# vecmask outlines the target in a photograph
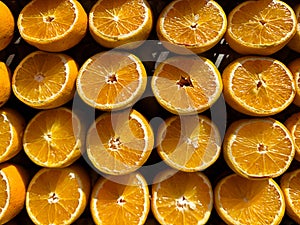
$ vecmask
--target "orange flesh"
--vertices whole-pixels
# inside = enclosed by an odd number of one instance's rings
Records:
[[[22,66],[15,75],[15,80],[16,88],[20,95],[27,99],[33,102],[42,102],[47,100],[60,91],[63,87],[66,81],[66,77],[65,64],[60,57],[52,55],[46,54],[38,54],[28,59]]]
[[[82,90],[88,99],[94,100],[96,103],[105,105],[106,104],[114,104],[120,102],[126,101],[135,92],[137,88],[140,84],[140,76],[139,72],[137,68],[137,64],[133,61],[126,55],[116,54],[104,54],[103,56],[92,62],[87,70],[84,71],[81,80],[81,84]]]
[[[202,45],[207,43],[216,38],[220,35],[219,31],[223,28],[222,27],[224,19],[220,14],[220,9],[216,8],[210,1],[188,0],[190,1],[182,1],[175,3],[173,7],[165,16],[164,23],[164,27],[165,31],[171,40],[176,44],[188,46],[198,45]]]
[[[235,133],[236,137],[231,144],[231,153],[233,158],[238,165],[239,168],[243,168],[248,174],[253,174],[257,175],[266,176],[270,174],[275,174],[281,169],[286,168],[287,162],[291,161],[289,160],[293,148],[293,144],[291,139],[287,136],[286,132],[279,126],[270,122],[258,122],[253,122],[245,125]]]
[[[220,202],[221,206],[229,215],[233,219],[242,223],[257,224],[271,224],[283,204],[280,199],[280,194],[274,185],[270,185],[270,181],[268,179],[264,180],[251,180],[239,177],[240,176],[231,176],[221,187],[219,192],[220,198]]]
[[[230,33],[231,33],[243,42],[250,43],[256,45],[273,45],[285,38],[287,33],[291,32],[294,28],[294,24],[292,18],[291,12],[287,10],[285,6],[275,1],[254,1],[245,5],[235,12],[234,16],[231,21],[230,29]]]
[[[94,25],[98,30],[100,32],[104,35],[111,37],[117,37],[121,35],[125,35],[130,33],[138,29],[142,25],[145,20],[145,16],[146,14],[144,4],[142,0],[122,0],[116,1],[106,0],[102,0],[100,4],[98,4],[94,11],[94,17],[93,21]]]
[[[22,26],[24,35],[39,39],[45,39],[43,40],[51,39],[58,36],[63,35],[68,31],[75,20],[74,5],[69,1],[59,1],[45,0],[43,1],[35,1],[31,6],[27,8],[25,14],[23,14]]]
[[[287,73],[283,67],[277,63],[273,61],[265,60],[253,60],[244,62],[235,69],[234,73],[238,75],[233,76],[231,81],[232,85],[231,87],[233,92],[237,99],[251,107],[266,111],[278,108],[286,104],[286,102],[294,92],[292,79]]]

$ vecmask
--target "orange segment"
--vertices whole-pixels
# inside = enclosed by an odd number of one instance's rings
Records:
[[[295,87],[296,91],[295,96],[293,102],[295,105],[300,107],[300,58],[296,58],[293,60],[287,65],[289,69],[293,75],[293,76],[295,83]]]
[[[177,53],[186,54],[191,54],[191,52],[200,53],[207,51],[216,45],[221,39],[226,31],[227,23],[227,19],[225,13],[220,5],[216,1],[210,0],[175,0],[170,3],[163,9],[158,18],[156,30],[158,37],[168,49]]]
[[[284,123],[288,130],[290,131],[292,139],[294,140],[295,146],[295,156],[294,158],[299,161],[300,161],[300,113],[298,112],[291,114],[286,120],[285,123]]]
[[[130,53],[117,51],[113,51],[102,52],[97,54],[86,60],[86,61],[80,68],[77,80],[77,90],[79,95],[84,102],[91,106],[101,110],[120,110],[132,106],[141,97],[145,90],[147,82],[147,76],[145,68],[140,59]]]
[[[149,123],[144,116],[135,110],[106,113],[100,115],[90,127],[86,137],[86,143],[87,155],[93,166],[100,171],[104,173],[115,175],[127,174],[136,170],[144,164],[150,155],[154,144],[154,137],[152,129]]]
[[[76,0],[63,0],[59,1],[45,0],[33,0],[28,3],[21,11],[18,17],[17,25],[21,36],[25,41],[41,50],[53,52],[58,52],[67,50],[79,43],[86,33],[88,20],[87,15],[80,3]]]
[[[277,225],[282,221],[285,211],[285,202],[283,194],[279,186],[272,178],[261,180],[253,180],[244,178],[236,174],[232,174],[221,179],[217,184],[214,190],[214,205],[217,212],[226,224],[252,224],[263,225],[268,224]]]
[[[241,54],[249,54],[270,55],[282,49],[290,40],[295,35],[297,23],[297,18],[292,8],[285,2],[278,0],[265,0],[255,1],[251,0],[249,1],[245,1],[239,4],[229,13],[227,31],[225,34],[225,38],[231,48]]]
[[[294,51],[300,53],[300,4],[296,4],[294,8],[293,8],[296,15],[297,21],[297,25],[296,32],[292,39],[287,43],[287,46]]]
[[[97,42],[105,47],[112,48],[118,47],[133,48],[137,47],[143,42],[140,42],[147,39],[151,31],[153,23],[152,12],[150,6],[146,0],[121,0],[117,1],[103,0],[98,0],[92,8],[89,14],[89,29],[92,36]]]
[[[75,84],[78,72],[78,68],[76,63],[70,56],[60,53],[51,53],[39,51],[35,51],[26,56],[15,69],[12,79],[12,89],[16,97],[25,104],[33,108],[44,109],[54,108],[63,105],[73,98],[75,90]]]
[[[10,70],[6,65],[4,62],[0,62],[0,107],[2,107],[9,99],[11,95],[11,74]],[[0,3],[1,5],[1,1]]]
[[[157,135],[157,144],[158,142],[157,150],[161,158],[170,166],[176,169],[188,172],[204,170],[215,162],[220,155],[221,147],[221,137],[218,128],[210,119],[205,116],[199,115],[193,116],[173,116],[165,120],[165,122],[160,125]]]
[[[24,207],[25,203],[25,194],[28,181],[28,174],[24,168],[17,164],[8,163],[0,164],[0,223],[5,224],[13,218],[18,214],[19,214]]]
[[[72,166],[64,168],[41,168],[32,178],[27,189],[26,196],[26,210],[31,220],[36,224],[72,224],[84,211],[88,203],[90,188],[90,179],[86,171],[80,167],[72,165]]]
[[[15,109],[7,108],[1,108],[0,111],[0,163],[7,161],[17,155],[22,149],[22,139],[24,131],[26,125],[25,120],[21,114],[17,111]]]
[[[226,131],[223,143],[224,156],[226,161],[233,171],[247,178],[273,178],[282,175],[289,167],[295,155],[295,146],[291,135],[287,128],[280,122],[271,118],[252,118],[250,119],[244,119],[233,122]]]
[[[203,57],[193,56],[173,56],[160,63],[154,72],[151,83],[152,90],[156,99],[164,108],[172,113],[188,115],[193,114],[200,113],[210,108],[217,100],[221,94],[223,86],[220,74],[217,68],[210,60]]]
[[[300,222],[300,206],[299,202],[300,194],[300,169],[296,169],[284,174],[283,175],[280,180],[280,186],[283,192],[285,198],[286,208],[286,212],[289,217],[299,224]]]
[[[7,6],[6,4],[1,1],[0,2],[0,22],[1,20],[0,27],[0,51],[1,51],[7,47],[11,42],[14,34],[15,22],[14,17],[11,11]]]
[[[90,208],[93,219],[95,223],[100,225],[105,224],[132,225],[141,225],[145,223],[150,209],[150,203],[148,186],[144,177],[138,173],[131,173],[131,174],[120,176],[110,176],[106,178],[99,178],[93,188],[90,204]]]
[[[293,76],[290,70],[281,62],[273,58],[258,56],[246,56],[237,59],[230,63],[224,70],[222,74],[222,78],[224,87],[223,93],[226,101],[232,108],[242,113],[253,116],[268,116],[276,114],[282,111],[292,103],[295,96],[295,84]]]
[[[154,179],[154,182],[152,186],[152,197],[151,208],[155,217],[160,224],[170,224],[168,225],[183,224],[189,225],[196,224],[205,224],[210,217],[213,206],[213,192],[211,184],[208,178],[202,172],[195,172],[189,173],[168,169],[158,173]]]
[[[69,165],[76,161],[81,155],[81,149],[83,145],[82,127],[79,119],[76,114],[69,109],[64,107],[58,107],[60,108],[45,110],[37,113],[29,122],[26,127],[23,138],[23,144],[24,150],[28,157],[35,163],[43,167],[64,167]]]

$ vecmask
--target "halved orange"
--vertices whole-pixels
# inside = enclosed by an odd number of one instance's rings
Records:
[[[22,139],[24,131],[26,124],[26,122],[23,116],[15,109],[5,107],[0,109],[0,163],[6,162],[7,161],[17,155],[22,149]]]
[[[38,51],[34,51],[26,56],[19,64],[14,71],[12,79],[12,88],[13,92],[18,99],[25,104],[31,107],[39,109],[48,109],[61,106],[69,101],[74,97],[75,89],[75,84],[78,73],[78,68],[76,62],[68,55],[61,53],[53,53]]]
[[[159,127],[157,134],[157,151],[166,164],[176,169],[181,170],[186,172],[201,171],[212,165],[219,157],[221,150],[221,137],[217,126],[207,117],[202,115],[184,116],[176,116],[178,115],[167,118]]]
[[[300,107],[300,58],[296,58],[287,64],[287,65],[289,69],[293,75],[293,76],[295,83],[295,87],[296,91],[295,96],[293,102],[295,105]]]
[[[44,110],[37,113],[29,122],[26,127],[23,138],[23,148],[28,157],[36,164],[43,167],[65,167],[70,165],[80,158],[84,145],[83,127],[82,126],[78,116],[68,108],[62,107],[52,109]]]
[[[297,25],[296,32],[292,39],[287,43],[287,46],[294,51],[300,53],[300,4],[296,4],[294,8],[293,8],[296,15],[297,21]]]
[[[214,207],[219,215],[226,224],[234,225],[239,224],[251,224],[264,225],[266,224],[279,225],[283,218],[285,213],[285,200],[282,191],[277,183],[272,178],[261,180],[253,180],[242,177],[236,174],[231,174],[219,180],[214,190]]]
[[[237,59],[227,65],[222,74],[222,79],[224,87],[223,92],[225,100],[232,108],[242,113],[253,116],[269,116],[277,114],[287,108],[293,101],[296,92],[294,79],[292,74],[285,64],[273,58],[260,56],[245,56]]]
[[[165,47],[174,52],[182,54],[202,53],[212,48],[221,40],[227,29],[227,17],[221,6],[216,1],[210,0],[176,0],[170,2],[162,11],[158,17],[156,29],[158,37],[161,40]]]
[[[150,202],[148,185],[144,177],[139,173],[135,172],[130,174],[119,176],[100,177],[93,187],[90,204],[90,209],[94,222],[100,225],[104,224],[121,225],[143,225],[147,218],[150,208]]]
[[[210,108],[218,99],[222,93],[223,85],[221,76],[216,66],[207,58],[193,55],[195,56],[173,56],[161,62],[155,70],[151,81],[151,85],[154,96],[162,107],[174,114],[187,115],[200,113]]]
[[[0,166],[0,176],[1,180],[0,185],[0,223],[5,224],[16,216],[21,212],[24,207],[25,203],[25,198],[26,190],[29,179],[29,177],[26,169],[21,166],[17,164],[9,163],[2,163]]]
[[[26,193],[26,211],[32,221],[36,224],[71,224],[78,219],[85,209],[88,204],[90,189],[90,178],[87,172],[84,168],[77,165],[71,165],[70,167],[60,168],[41,168],[32,178],[28,186]]]
[[[300,222],[300,205],[299,201],[300,195],[300,169],[295,169],[293,170],[288,172],[284,174],[283,175],[280,179],[280,187],[283,192],[285,198],[286,208],[286,214],[296,222],[299,224]]]
[[[80,67],[76,85],[79,96],[84,102],[93,107],[98,109],[107,111],[114,110],[118,110],[130,107],[136,102],[137,102],[144,92],[147,84],[147,74],[144,65],[138,57],[131,53],[112,50],[111,51],[107,51],[96,54],[85,61],[85,63]]]
[[[15,26],[15,22],[14,17],[11,11],[3,1],[0,1],[0,22],[1,20],[0,27],[0,51],[4,49],[11,43],[14,33]]]
[[[2,107],[9,99],[11,95],[11,73],[9,68],[4,62],[0,62],[0,107]],[[1,5],[1,1],[0,3]]]
[[[151,207],[153,214],[158,222],[161,224],[167,224],[171,225],[180,224],[190,225],[195,224],[206,224],[211,214],[213,207],[213,192],[211,184],[207,176],[201,172],[195,172],[189,173],[181,171],[177,171],[172,169],[167,169],[158,173],[155,177],[152,186],[152,196]]]
[[[295,154],[294,158],[299,161],[300,161],[300,112],[295,112],[288,117],[284,123],[284,124],[290,132],[295,144]]]
[[[55,52],[59,52],[67,50],[79,43],[85,35],[87,31],[88,19],[85,11],[79,1],[75,0],[62,0],[58,1],[46,0],[34,0],[29,2],[28,2],[19,14],[17,22],[18,29],[21,36],[25,41],[43,51]]]
[[[100,115],[90,127],[86,136],[86,145],[87,157],[94,167],[101,172],[113,175],[118,175],[127,174],[137,170],[144,164],[151,154],[154,143],[154,137],[152,129],[149,123],[143,115],[134,109],[132,110],[127,110],[116,112],[107,112]]]
[[[244,177],[258,179],[274,178],[283,174],[289,167],[295,155],[295,146],[294,141],[288,129],[280,122],[272,118],[266,117],[268,118],[258,118],[242,119],[234,121],[227,129],[223,141],[223,151],[225,160],[232,170]]]
[[[98,43],[105,47],[110,48],[120,47],[129,49],[138,47],[143,41],[147,39],[151,31],[153,24],[153,19],[152,10],[147,0],[124,0],[118,1],[102,0],[98,0],[92,8],[89,14],[89,29],[92,36]]]
[[[228,15],[228,23],[227,30],[225,34],[225,38],[231,48],[241,54],[269,55],[273,54],[283,48],[291,39],[296,34],[297,20],[294,10],[286,3],[280,0],[262,0],[256,1],[252,0],[248,0],[237,5]]]

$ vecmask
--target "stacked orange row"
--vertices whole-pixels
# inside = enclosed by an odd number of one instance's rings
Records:
[[[288,215],[296,221],[300,221],[297,200],[299,171],[286,173],[293,159],[299,160],[299,114],[293,115],[283,123],[268,117],[280,113],[293,103],[299,107],[300,92],[299,88],[300,58],[287,65],[268,56],[287,46],[294,51],[300,52],[300,33],[298,23],[300,6],[294,9],[282,1],[274,0],[246,1],[235,8],[227,17],[218,3],[214,1],[176,0],[165,7],[157,19],[156,28],[157,35],[165,48],[178,55],[168,58],[158,65],[151,79],[151,90],[158,103],[174,116],[163,121],[156,134],[144,116],[132,108],[145,92],[149,77],[141,60],[129,51],[142,45],[151,32],[154,21],[150,6],[145,0],[109,1],[97,1],[88,16],[78,1],[74,0],[51,1],[33,0],[20,12],[17,23],[19,33],[24,40],[38,49],[24,58],[12,73],[4,63],[0,64],[2,86],[0,92],[1,109],[0,156],[3,194],[0,204],[0,223],[7,222],[19,213],[25,204],[28,215],[35,224],[71,224],[79,218],[89,203],[91,213],[96,224],[144,224],[151,207],[156,220],[163,224],[206,224],[214,207],[221,218],[228,224],[279,224],[287,210]],[[199,114],[210,109],[223,93],[227,104],[239,112],[256,118],[235,121],[227,128],[223,141],[218,128],[210,118]],[[78,44],[86,34],[88,27],[93,38],[102,46],[115,49],[99,53],[87,59],[80,67],[73,58],[62,52]],[[224,37],[233,50],[246,56],[239,58],[231,63],[220,73],[217,67],[208,59],[198,55],[214,47]],[[159,173],[152,182],[152,191],[150,196],[146,179],[136,171],[144,165],[155,147],[163,161],[172,168]],[[220,156],[221,150],[228,165],[235,173],[221,180],[214,189],[202,171],[211,166]],[[40,111],[27,123],[17,111],[4,107],[12,94],[24,104]],[[7,162],[22,150],[41,169],[29,179],[25,169]],[[0,41],[3,49],[10,43],[14,27],[14,20],[8,8],[0,1],[0,10],[7,20]],[[101,115],[89,124],[77,113],[80,100],[93,109],[99,110]],[[93,185],[86,171],[75,163],[80,157],[84,157],[91,167],[104,175]],[[73,110],[63,106],[73,100]],[[280,186],[273,179],[282,176]]]

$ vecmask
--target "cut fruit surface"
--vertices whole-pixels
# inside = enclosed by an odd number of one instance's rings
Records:
[[[90,188],[90,180],[89,176],[85,170],[77,165],[71,165],[70,167],[60,168],[41,168],[33,177],[30,182],[26,192],[26,210],[31,220],[36,224],[65,224],[63,225],[72,224],[83,213],[88,203]]]
[[[210,119],[205,116],[199,115],[192,116],[173,116],[165,120],[160,126],[157,133],[157,150],[161,158],[170,166],[176,169],[181,170],[186,172],[201,171],[213,164],[219,157],[221,150],[221,137],[217,126]]]
[[[223,85],[221,76],[216,66],[207,58],[196,56],[173,56],[161,62],[155,70],[151,82],[152,90],[157,101],[167,110],[174,114],[188,115],[200,113],[210,108],[217,100],[221,96]]]
[[[296,91],[295,96],[293,102],[296,106],[300,107],[300,58],[296,58],[293,60],[287,65],[289,69],[293,75],[293,76],[295,83],[295,87]]]
[[[172,51],[181,54],[202,53],[214,47],[221,39],[226,31],[227,25],[227,18],[225,13],[220,5],[216,1],[210,0],[176,0],[171,2],[163,9],[158,18],[156,29],[158,37],[167,48]]]
[[[24,131],[26,124],[26,122],[23,116],[17,110],[10,108],[5,107],[0,109],[0,163],[6,162],[7,161],[17,155],[22,149],[22,139]]]
[[[283,48],[291,39],[296,34],[297,19],[294,11],[288,4],[283,1],[277,0],[262,0],[258,1],[248,0],[250,1],[245,1],[239,4],[229,13],[227,30],[225,34],[225,38],[231,48],[241,54],[269,55],[273,54]]]
[[[145,90],[147,83],[147,76],[145,68],[143,64],[138,57],[130,53],[111,50],[112,51],[102,52],[97,54],[89,58],[80,68],[77,80],[77,91],[82,100],[89,105],[98,109],[107,111],[114,110],[118,110],[130,107],[141,97]]]
[[[168,225],[183,224],[189,225],[196,224],[206,224],[211,214],[213,206],[213,192],[211,184],[208,178],[201,172],[194,172],[190,173],[169,169],[161,171],[157,174],[152,185],[152,195],[151,208],[155,217],[160,224],[170,224]]]
[[[59,1],[45,0],[33,0],[28,3],[21,11],[18,17],[17,24],[20,35],[25,41],[43,51],[55,52],[59,52],[67,50],[79,43],[85,35],[87,31],[88,20],[87,15],[84,9],[78,0],[63,0]]]
[[[35,51],[26,56],[19,64],[14,71],[12,79],[12,88],[13,92],[18,99],[25,104],[31,107],[39,109],[48,109],[61,106],[69,101],[74,97],[75,89],[75,84],[78,73],[78,68],[76,63],[70,56],[60,53],[51,53],[39,51]]]
[[[217,184],[214,190],[214,205],[216,210],[219,215],[226,223],[231,225],[240,224],[252,224],[263,225],[267,224],[278,225],[282,220],[285,213],[285,202],[283,193],[279,186],[272,178],[261,180],[253,180],[244,178],[236,174],[232,174],[221,179]]]
[[[224,158],[231,169],[240,175],[249,178],[260,178],[264,179],[277,177],[283,174],[289,167],[295,155],[295,146],[294,141],[288,129],[280,122],[271,118],[253,118],[249,119],[243,119],[233,122],[226,131],[223,142]]]
[[[23,138],[23,144],[24,150],[28,157],[36,164],[43,167],[64,167],[68,166],[77,160],[81,155],[81,150],[84,144],[83,133],[82,127],[79,119],[76,114],[69,109],[64,107],[60,107],[53,109],[45,110],[38,113],[30,120],[26,127]]]
[[[152,129],[149,123],[144,116],[135,110],[125,110],[119,112],[105,113],[99,116],[90,127],[87,133],[86,140],[87,157],[95,168],[104,173],[114,175],[119,175],[131,173],[141,167],[146,161],[151,154],[154,143],[154,137]]]
[[[222,76],[223,86],[224,84],[223,92],[225,100],[232,108],[242,113],[253,116],[269,116],[274,115],[284,110],[293,102],[296,92],[295,84],[293,76],[291,72],[282,62],[272,58],[260,56],[247,56],[236,59],[232,62],[223,70]]]
[[[288,117],[284,123],[284,124],[290,132],[295,144],[295,154],[294,158],[299,161],[300,161],[300,114],[299,112],[295,112]]]
[[[102,178],[98,179],[93,188],[91,197],[90,208],[94,222],[99,225],[111,224],[112,225],[141,225],[145,223],[150,209],[150,202],[148,185],[144,177],[139,173],[134,172],[130,174],[126,175]]]
[[[292,39],[287,43],[287,46],[294,51],[300,53],[300,4],[296,4],[294,8],[293,8],[296,15],[297,21],[297,25],[296,32]]]
[[[89,29],[92,36],[97,42],[105,47],[112,48],[118,47],[125,48],[129,48],[129,49],[138,47],[142,42],[147,39],[151,31],[153,24],[153,17],[151,8],[147,1],[148,0],[121,0],[117,1],[103,0],[98,0],[92,8],[89,14]]]

